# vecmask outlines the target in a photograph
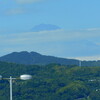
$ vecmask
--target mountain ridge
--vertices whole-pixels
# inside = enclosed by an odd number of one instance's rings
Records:
[[[0,61],[8,62],[22,64],[30,65],[35,64],[44,65],[52,63],[57,63],[63,65],[77,65],[79,61],[74,59],[70,59],[57,57],[51,56],[43,55],[39,53],[35,52],[31,51],[33,52],[22,51],[20,52],[13,52],[9,54],[5,55],[1,57],[0,56]]]
[[[13,52],[11,53],[0,57],[0,61],[4,62],[13,63],[19,64],[30,65],[46,65],[50,64],[54,63],[52,64],[68,65],[84,66],[88,66],[86,67],[91,66],[100,66],[100,60],[96,61],[82,61],[74,59],[70,59],[58,57],[46,55],[43,55],[39,53],[32,51],[30,52],[26,51],[22,51],[20,52]],[[80,63],[81,61],[81,65]]]

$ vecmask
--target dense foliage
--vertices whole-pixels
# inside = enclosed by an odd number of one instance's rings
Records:
[[[13,100],[100,100],[100,67],[80,67],[72,65],[68,66],[64,66],[56,64],[50,64],[45,66],[31,65],[25,66],[27,65],[21,65],[17,64],[0,62],[0,74],[4,77],[10,77],[8,76],[18,77],[22,74],[30,74],[33,76],[32,80],[25,81],[19,80],[14,80],[13,83]],[[6,80],[0,80],[0,100],[9,100],[9,82]]]

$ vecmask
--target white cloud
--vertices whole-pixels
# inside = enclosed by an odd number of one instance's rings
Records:
[[[97,55],[93,56],[88,56],[76,57],[68,57],[71,59],[77,59],[82,61],[86,60],[84,61],[92,61],[96,60],[94,61],[100,60],[100,55]]]
[[[67,31],[63,30],[59,29],[61,30],[48,31],[32,32],[27,32],[11,34],[2,34],[0,35],[0,39],[1,53],[8,50],[8,54],[10,50],[11,51],[19,51],[24,50],[40,52],[41,53],[51,55],[62,57],[68,56],[66,57],[71,57],[88,60],[89,59],[98,59],[100,58],[94,55],[100,55],[99,50],[100,52],[100,48],[99,45],[96,44],[97,40],[100,36],[100,31],[92,31],[90,32],[85,30],[73,31]],[[98,44],[100,41],[100,40],[98,40]],[[80,57],[81,56],[83,57]]]
[[[21,9],[13,9],[6,11],[5,15],[6,14],[7,15],[12,15],[21,14],[25,13],[25,10]]]
[[[60,30],[48,31],[32,32],[19,33],[6,35],[0,35],[0,41],[6,42],[7,41],[7,43],[15,43],[13,44],[18,43],[16,44],[21,43],[26,43],[26,42],[30,43],[34,43],[49,42],[57,42],[66,41],[66,42],[70,41],[83,40],[83,44],[84,43],[84,39],[86,40],[97,39],[95,38],[100,37],[100,34],[93,32],[95,33],[91,32],[92,33],[86,32],[75,31],[77,32],[70,31],[66,31],[61,29]],[[96,40],[92,41],[95,42],[96,45]],[[5,40],[6,40],[6,41],[2,41]]]
[[[100,31],[100,28],[87,28],[89,29],[85,29],[88,31]]]
[[[16,2],[22,4],[33,3],[40,2],[44,0],[15,0]]]

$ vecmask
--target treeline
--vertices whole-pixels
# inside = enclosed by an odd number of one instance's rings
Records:
[[[31,74],[33,78],[30,80],[26,81],[18,80],[14,80],[13,83],[13,99],[16,100],[100,100],[100,67],[81,67],[73,65],[68,66],[64,66],[56,64],[51,64],[43,66],[33,65],[24,65],[9,63],[0,62],[0,74],[4,77],[10,77],[8,76],[18,77],[23,74]],[[0,80],[0,100],[8,100],[9,98],[9,82],[6,80]]]

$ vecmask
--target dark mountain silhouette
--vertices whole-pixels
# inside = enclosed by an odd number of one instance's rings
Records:
[[[0,61],[9,62],[21,64],[25,64],[29,65],[34,64],[44,65],[52,63],[55,63],[63,65],[78,65],[79,61],[78,60],[70,59],[60,58],[51,56],[47,56],[39,54],[40,53],[32,52],[23,51],[21,52],[14,52],[4,56],[0,57]]]

